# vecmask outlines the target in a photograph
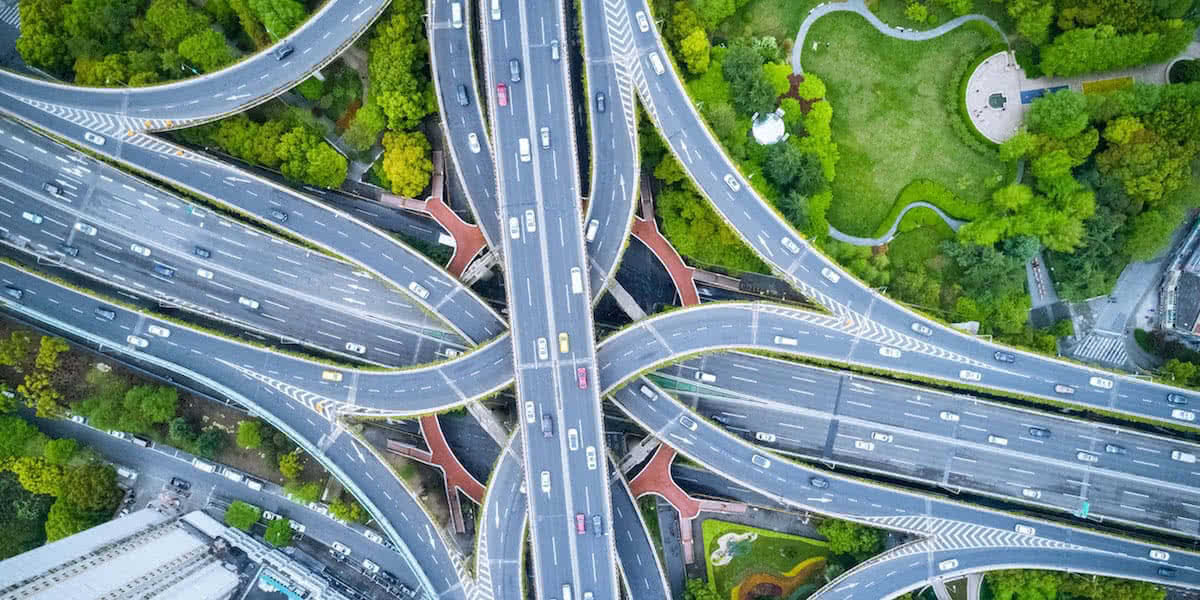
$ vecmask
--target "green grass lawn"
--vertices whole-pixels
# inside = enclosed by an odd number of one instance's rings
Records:
[[[908,19],[904,12],[909,0],[867,0],[867,7],[882,21],[890,25],[920,30],[931,29],[956,17],[949,9],[942,5],[930,2],[925,4],[934,19],[924,23],[917,23]],[[970,14],[982,14],[991,18],[1007,31],[1013,31],[1012,19],[1007,13],[1004,4],[987,0],[976,0]]]
[[[947,89],[957,89],[958,81],[953,81],[955,67],[962,55],[977,55],[1000,39],[994,31],[968,25],[927,42],[913,42],[884,37],[855,13],[833,13],[818,20],[809,31],[803,54],[804,67],[826,81],[829,101],[833,102],[833,136],[841,151],[833,186],[834,200],[827,219],[837,228],[854,235],[871,235],[889,211],[900,189],[916,178],[928,178],[947,187],[969,203],[981,201],[1008,176],[1006,165],[965,145],[951,127],[951,120],[961,118],[944,107],[943,99]],[[818,50],[812,50],[812,42],[822,42]]]
[[[781,46],[786,41],[793,41],[805,17],[809,11],[823,0],[751,0],[721,25],[716,32],[716,37],[731,39],[746,36],[760,37],[769,35],[774,37]]]
[[[721,598],[729,598],[731,589],[737,585],[744,576],[754,572],[764,571],[782,575],[806,559],[819,556],[829,558],[827,542],[711,519],[707,519],[702,524],[705,559],[709,579]],[[710,563],[711,553],[716,547],[715,539],[729,532],[740,533],[751,532],[759,534],[749,553],[736,557],[727,565],[715,567]]]

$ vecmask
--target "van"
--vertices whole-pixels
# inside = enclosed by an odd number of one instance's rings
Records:
[[[453,28],[461,29],[463,25],[462,16],[462,6],[460,2],[451,2],[451,23]]]
[[[694,376],[695,379],[703,383],[715,383],[717,379],[715,375],[713,374],[701,371],[697,371]]]
[[[1186,463],[1196,463],[1196,457],[1194,453],[1178,450],[1172,450],[1170,459]]]
[[[653,400],[657,397],[655,392],[645,384],[641,384],[639,388],[640,393],[649,400]]]
[[[1008,446],[1008,439],[1004,437],[990,434],[987,437],[988,444],[989,443],[1001,446]]]
[[[796,338],[780,336],[774,336],[774,343],[780,345],[793,346],[797,346],[798,343]]]
[[[579,294],[583,292],[582,270],[578,267],[573,267],[570,272],[572,293]]]
[[[664,66],[660,57],[657,52],[652,52],[649,56],[650,63],[654,70],[657,75],[662,75],[664,72]]]
[[[194,458],[192,462],[193,466],[197,469],[209,473],[213,473],[216,469],[215,465],[206,461],[202,460],[198,458]]]
[[[521,162],[528,162],[531,160],[530,149],[530,143],[528,138],[523,137],[519,139],[519,157]]]
[[[499,20],[501,17],[500,0],[491,0],[491,16],[492,20]]]

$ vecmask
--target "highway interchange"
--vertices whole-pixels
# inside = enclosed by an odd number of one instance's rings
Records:
[[[502,252],[512,329],[474,293],[414,251],[357,218],[245,171],[140,133],[218,117],[265,100],[334,58],[379,13],[382,3],[332,2],[287,40],[301,50],[280,61],[266,52],[221,72],[163,86],[121,91],[71,88],[3,73],[0,111],[254,220],[255,229],[185,201],[10,122],[4,122],[0,182],[6,244],[130,293],[229,321],[269,341],[268,335],[377,365],[350,369],[233,340],[82,293],[5,263],[0,278],[22,297],[4,297],[10,311],[74,337],[156,365],[246,405],[300,442],[355,491],[436,596],[465,597],[476,587],[425,512],[380,459],[339,425],[342,415],[416,415],[453,407],[515,383],[522,430],[493,473],[506,507],[485,505],[484,516],[505,515],[487,534],[492,594],[519,595],[519,548],[528,509],[537,595],[607,598],[617,597],[616,554],[639,561],[639,575],[621,565],[634,598],[667,593],[638,542],[628,493],[608,471],[599,400],[606,393],[642,427],[710,469],[789,505],[928,535],[941,546],[905,568],[888,595],[941,576],[1004,565],[987,548],[1024,548],[1044,566],[1200,586],[1200,557],[1173,550],[1166,575],[1143,544],[812,469],[755,446],[729,432],[767,432],[775,438],[753,442],[778,452],[935,483],[1070,512],[1083,494],[1106,517],[1196,538],[1199,500],[1191,468],[1162,457],[1183,443],[820,370],[744,355],[716,355],[701,366],[721,383],[694,411],[647,382],[620,387],[646,370],[702,351],[750,347],[809,356],[1177,423],[1164,386],[1011,349],[1016,363],[997,362],[998,346],[967,336],[899,306],[853,279],[791,231],[738,174],[697,116],[670,65],[661,76],[650,70],[649,53],[667,57],[655,28],[633,31],[633,13],[650,11],[643,2],[584,2],[586,99],[573,100],[565,8],[551,1],[478,5],[485,75],[475,75],[469,30],[446,22],[444,0],[431,3],[430,35],[443,122],[459,176],[493,251]],[[638,168],[631,102],[635,91],[694,181],[750,246],[829,315],[768,305],[713,305],[656,316],[595,343],[590,307],[614,272],[630,225]],[[590,120],[591,184],[587,217],[583,217],[574,120]],[[853,571],[821,594],[849,598],[865,589],[880,561]],[[737,406],[751,406],[774,426],[736,421]],[[1029,439],[1029,422],[1051,423],[1049,440]],[[400,370],[378,368],[429,363],[474,346],[474,350],[446,362]],[[962,556],[957,567],[938,570],[942,556]],[[305,241],[331,256],[294,244],[271,230]],[[247,86],[245,96],[201,93]],[[469,92],[466,107],[455,100],[459,84]],[[566,429],[575,429],[579,447],[569,449]],[[586,535],[577,535],[575,515],[583,515]],[[245,79],[266,63],[259,84]],[[526,494],[510,493],[523,477]],[[487,151],[473,152],[470,135]],[[1099,458],[1083,464],[1079,451]],[[1104,451],[1113,442],[1126,453]]]

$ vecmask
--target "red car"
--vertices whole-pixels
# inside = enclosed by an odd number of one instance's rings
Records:
[[[587,389],[588,384],[587,377],[587,372],[586,368],[581,367],[577,369],[577,373],[578,387],[581,389]]]
[[[507,88],[504,83],[498,83],[497,86],[497,94],[498,102],[500,106],[507,106],[508,102],[508,97]]]
[[[586,528],[585,517],[583,513],[577,513],[575,517],[575,523],[576,529],[578,534],[583,534],[586,532]]]

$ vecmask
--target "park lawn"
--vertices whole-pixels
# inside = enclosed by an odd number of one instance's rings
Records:
[[[961,117],[944,106],[946,90],[957,90],[953,72],[962,55],[977,55],[1001,39],[993,30],[969,24],[930,41],[916,42],[889,38],[877,32],[865,19],[854,13],[833,13],[818,20],[809,31],[803,54],[804,68],[824,79],[833,108],[832,132],[841,152],[833,185],[834,199],[827,217],[832,225],[851,235],[871,235],[884,219],[901,189],[914,179],[926,178],[944,185],[967,202],[981,202],[1008,177],[1006,165],[965,145],[952,128],[950,121]],[[817,50],[812,49],[813,42],[823,42]]]
[[[731,590],[748,574],[763,571],[782,575],[810,557],[830,557],[826,542],[707,518],[702,525],[704,549],[708,577],[721,599],[729,598]],[[727,565],[715,567],[710,563],[711,553],[716,547],[714,540],[729,532],[739,533],[752,532],[760,536],[753,542],[751,550],[748,554],[736,557]]]
[[[920,30],[926,30],[934,28],[957,17],[948,8],[941,4],[932,2],[924,4],[933,18],[924,23],[917,23],[907,18],[905,10],[909,0],[867,0],[866,5],[880,20],[889,25]],[[969,14],[981,14],[994,20],[1007,32],[1013,32],[1013,22],[1006,9],[1004,4],[990,0],[976,0]]]
[[[771,36],[775,37],[780,46],[793,41],[804,19],[810,10],[825,0],[750,0],[747,4],[726,20],[717,29],[713,37],[730,40],[746,36],[754,37]]]

